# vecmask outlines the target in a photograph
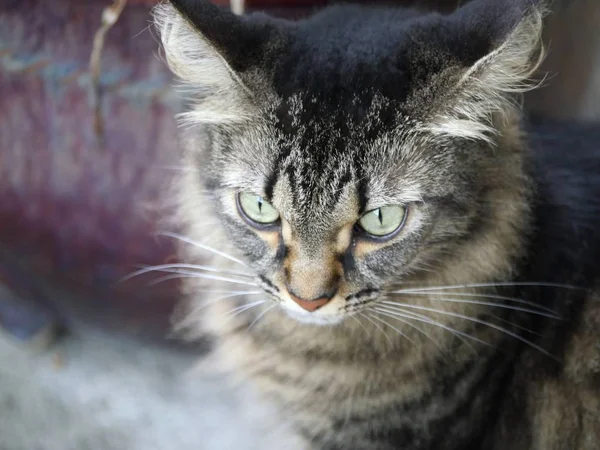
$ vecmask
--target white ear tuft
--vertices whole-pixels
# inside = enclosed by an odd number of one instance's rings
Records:
[[[440,136],[447,136],[486,141],[492,143],[493,137],[498,131],[494,123],[494,117],[510,118],[519,108],[520,95],[539,86],[541,81],[532,81],[532,77],[539,67],[545,55],[544,48],[541,39],[543,11],[537,8],[531,10],[525,19],[520,22],[497,48],[479,60],[462,74],[449,95],[445,100],[445,106],[437,111],[425,126],[426,130]]]
[[[251,115],[250,100],[251,95],[238,76],[217,49],[185,18],[170,3],[163,3],[155,7],[153,11],[154,23],[159,34],[167,63],[170,69],[186,86],[186,91],[192,94],[196,105],[188,112],[178,115],[183,124],[209,123],[234,123],[248,120]]]

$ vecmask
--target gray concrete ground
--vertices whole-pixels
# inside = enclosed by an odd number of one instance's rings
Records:
[[[293,449],[294,445],[285,443],[283,435],[272,426],[272,413],[263,407],[256,407],[256,401],[221,380],[193,372],[194,360],[187,356],[92,332],[80,332],[65,338],[49,351],[36,353],[26,350],[0,333],[0,450],[174,450]]]

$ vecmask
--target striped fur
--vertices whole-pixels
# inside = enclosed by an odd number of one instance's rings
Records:
[[[516,105],[540,59],[541,8],[527,0],[475,0],[447,17],[400,9],[335,7],[295,24],[258,15],[238,18],[206,2],[175,0],[158,8],[156,16],[168,62],[176,73],[202,93],[188,115],[183,172],[177,181],[178,220],[185,230],[180,256],[188,263],[209,264],[212,272],[186,271],[185,289],[190,300],[177,327],[191,338],[208,335],[215,339],[211,364],[259,387],[265,398],[280,407],[281,414],[307,449],[516,449],[559,449],[567,436],[581,439],[576,449],[591,449],[596,404],[564,406],[567,393],[594,378],[600,356],[592,351],[597,312],[589,306],[586,290],[565,288],[570,283],[593,287],[594,276],[579,277],[600,245],[600,208],[579,218],[593,224],[584,254],[564,250],[581,244],[560,212],[545,206],[561,196],[546,186],[549,170],[561,167],[562,162],[540,159]],[[387,205],[405,205],[408,214],[401,230],[388,240],[369,239],[354,225],[363,213]],[[282,215],[277,225],[257,228],[244,219],[235,195],[250,192],[266,200]],[[291,292],[309,300],[334,288],[331,302],[309,314],[293,302]],[[562,434],[540,424],[555,423],[559,406],[581,419]],[[588,347],[588,356],[560,362],[566,345]],[[558,255],[574,270],[561,272],[546,264]],[[591,322],[580,332],[570,327],[585,311]],[[555,404],[542,398],[541,392],[559,392]],[[600,187],[600,181],[586,189],[587,196]]]

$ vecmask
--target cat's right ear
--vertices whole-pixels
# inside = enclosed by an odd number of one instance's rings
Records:
[[[202,108],[194,108],[183,116],[184,120],[194,123],[231,123],[247,120],[254,113],[254,97],[258,94],[262,69],[265,65],[266,51],[267,45],[277,38],[278,31],[275,21],[266,16],[238,16],[230,11],[203,0],[171,0],[155,7],[153,13],[155,23],[159,33],[167,62],[171,71],[192,89],[195,97],[202,104]]]
[[[441,137],[458,137],[493,142],[492,136],[498,133],[498,119],[503,119],[505,124],[520,117],[520,96],[540,84],[533,79],[545,55],[542,39],[543,19],[546,9],[546,0],[473,0],[460,8],[442,22],[445,31],[443,36],[458,70],[450,69],[442,89],[444,94],[425,128]],[[423,66],[428,62],[422,61]]]

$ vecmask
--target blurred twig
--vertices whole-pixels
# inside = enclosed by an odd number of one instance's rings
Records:
[[[101,19],[101,24],[94,37],[89,66],[91,81],[91,93],[92,105],[94,112],[94,132],[100,144],[103,144],[104,130],[104,125],[101,107],[101,85],[100,81],[102,53],[107,32],[118,20],[128,0],[114,0],[113,4],[103,9]]]

